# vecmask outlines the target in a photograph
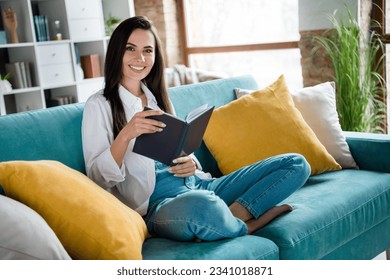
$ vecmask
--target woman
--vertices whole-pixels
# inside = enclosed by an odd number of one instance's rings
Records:
[[[153,235],[179,240],[216,240],[224,238],[230,238],[252,233],[280,215],[293,209],[288,205],[276,205],[304,184],[310,173],[310,167],[302,156],[295,154],[289,154],[273,157],[243,168],[220,178],[211,178],[201,171],[200,165],[194,156],[181,157],[174,160],[175,165],[170,167],[132,152],[135,138],[144,133],[157,133],[164,129],[165,124],[145,117],[160,114],[164,111],[174,113],[173,107],[169,100],[164,78],[164,65],[159,38],[149,20],[144,17],[137,16],[125,20],[114,30],[108,46],[105,68],[105,88],[89,98],[85,105],[82,128],[83,145],[87,174],[93,180],[143,216],[149,231]],[[143,112],[144,105],[154,109]]]

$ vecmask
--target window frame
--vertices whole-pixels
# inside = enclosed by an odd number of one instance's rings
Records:
[[[372,0],[372,4],[371,19],[379,23],[379,26],[375,26],[373,29],[377,32],[382,39],[385,46],[390,44],[390,30],[386,32],[386,0]],[[386,92],[380,97],[385,104],[386,108],[387,108],[386,112],[387,116],[384,116],[384,125],[385,133],[390,134],[390,131],[388,127],[390,120],[390,110],[389,105],[387,101],[387,97],[389,94],[389,90],[390,89],[386,88]],[[379,73],[381,76],[386,86],[387,84],[387,77],[386,72],[390,70],[386,70],[386,52],[384,53],[380,51],[377,55],[378,61],[384,54],[385,58]]]

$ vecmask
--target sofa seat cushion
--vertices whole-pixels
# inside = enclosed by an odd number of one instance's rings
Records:
[[[307,184],[283,202],[294,206],[294,211],[281,217],[254,234],[270,239],[278,244],[280,259],[319,259],[361,235],[390,218],[390,209],[388,205],[390,198],[390,174],[371,171],[357,170],[343,170],[310,177]],[[354,258],[354,256],[345,256],[341,258]],[[370,243],[364,245],[369,247]],[[390,239],[388,234],[388,244]],[[390,232],[390,228],[386,229]]]
[[[231,260],[276,260],[279,258],[278,253],[278,247],[270,240],[256,236],[247,235],[240,237],[210,242],[180,242],[162,238],[153,238],[147,239],[144,243],[142,252],[144,260]]]

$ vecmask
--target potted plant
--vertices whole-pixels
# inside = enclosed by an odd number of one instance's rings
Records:
[[[11,91],[12,91],[12,86],[8,80],[8,79],[10,76],[10,74],[8,73],[4,75],[4,76],[0,74],[0,94],[2,95],[7,93]]]
[[[384,61],[384,45],[379,36],[375,31],[371,31],[366,35],[352,15],[350,11],[346,8],[348,17],[345,20],[340,17],[336,18],[337,11],[329,17],[335,29],[327,36],[318,36],[314,39],[319,42],[319,47],[322,46],[330,57],[334,71],[334,80],[336,84],[336,104],[341,126],[344,131],[356,131],[381,133],[385,132],[386,123],[385,118],[386,108],[384,98],[386,91],[385,82],[381,74],[382,65]]]
[[[110,14],[106,20],[105,21],[105,28],[106,34],[107,36],[111,36],[116,27],[118,26],[121,21],[119,18],[115,17]]]

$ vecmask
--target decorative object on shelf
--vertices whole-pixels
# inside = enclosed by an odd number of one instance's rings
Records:
[[[61,25],[60,21],[58,20],[54,20],[52,23],[52,33],[53,35],[51,39],[54,40],[62,40]]]
[[[84,72],[82,68],[80,63],[78,64],[76,64],[76,80],[78,80],[79,81],[84,79]]]
[[[97,54],[89,54],[91,55],[87,55],[81,56],[81,65],[84,71],[85,77],[86,78],[92,78],[101,77],[100,64],[99,59],[99,55]]]
[[[119,18],[115,17],[110,14],[108,18],[105,21],[105,31],[107,36],[111,36],[116,27],[118,26],[121,21]]]
[[[7,44],[6,31],[2,30],[0,30],[0,44]]]
[[[10,75],[8,72],[5,76],[0,75],[0,94],[3,95],[8,93],[12,91],[12,86],[8,79],[10,76]]]
[[[76,63],[76,69],[75,67],[76,73],[76,80],[83,80],[84,78],[84,72],[81,66],[80,57],[78,47],[76,43],[74,47],[75,51]]]
[[[337,10],[330,18],[334,28],[330,36],[317,36],[316,39],[325,50],[330,57],[334,68],[334,80],[336,84],[336,102],[341,126],[344,131],[354,131],[384,133],[385,128],[385,122],[384,118],[386,108],[384,98],[386,91],[385,81],[381,75],[381,69],[384,62],[384,44],[381,40],[379,34],[373,30],[366,36],[362,30],[357,20],[353,17],[351,12],[346,8],[348,16],[344,21],[341,17],[336,18]]]
[[[15,11],[10,7],[9,7],[4,10],[3,11],[3,20],[5,28],[8,30],[10,38],[10,42],[13,43],[19,43],[19,37],[18,39],[17,29],[18,25],[17,18]]]

